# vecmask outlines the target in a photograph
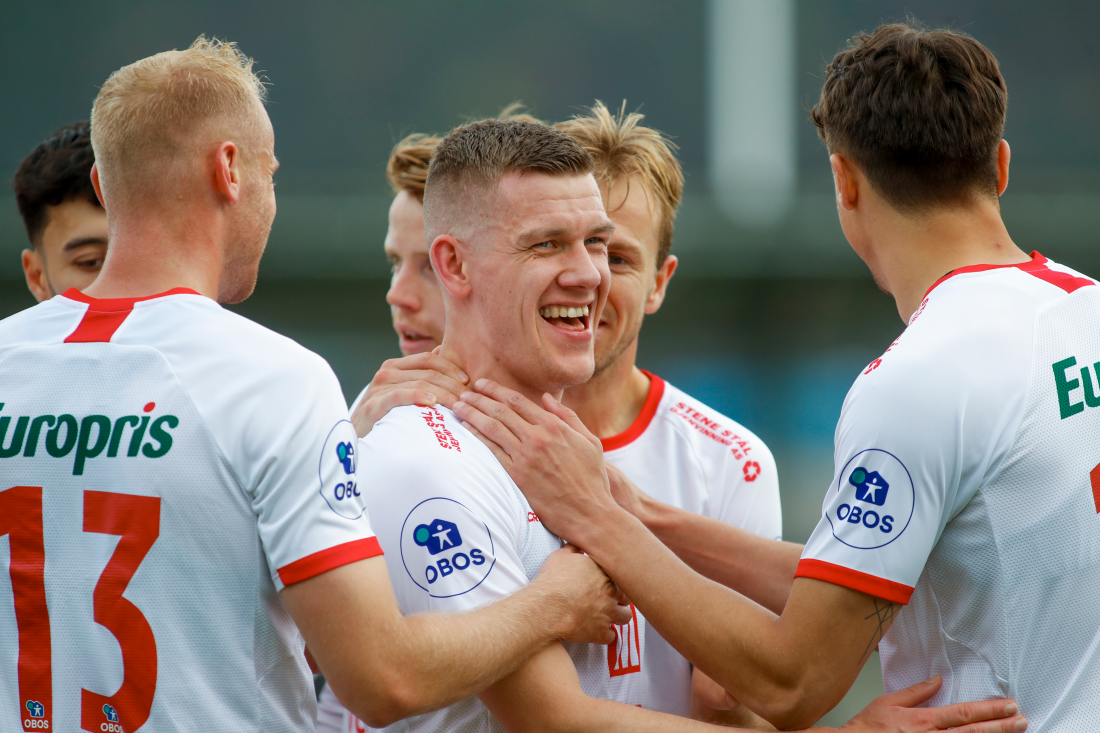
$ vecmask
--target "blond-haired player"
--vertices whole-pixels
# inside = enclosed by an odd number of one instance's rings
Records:
[[[489,685],[562,636],[608,640],[608,623],[623,618],[613,588],[594,564],[577,552],[559,552],[530,590],[471,614],[404,617],[399,610],[358,489],[354,434],[335,376],[319,356],[219,306],[250,295],[275,211],[273,132],[251,64],[233,45],[199,38],[189,49],[158,54],[116,71],[101,87],[92,112],[93,184],[107,211],[111,245],[99,277],[83,294],[74,289],[0,322],[0,444],[0,533],[8,536],[1,562],[11,581],[0,585],[0,719],[3,729],[125,731],[150,730],[299,731],[313,728],[314,694],[302,652],[302,636],[339,694],[358,715],[379,724],[451,702]]]

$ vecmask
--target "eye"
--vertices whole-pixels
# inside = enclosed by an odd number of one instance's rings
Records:
[[[401,264],[400,258],[393,256],[389,257],[390,262],[390,266],[392,274],[396,274],[400,270]]]
[[[605,243],[603,239],[599,237],[591,237],[585,240],[585,246],[597,246],[601,245]]]
[[[103,261],[103,257],[81,260],[74,263],[77,267],[84,269],[93,270],[101,268]]]
[[[548,241],[544,241],[534,245],[534,248],[538,248],[547,249],[552,246],[552,242]]]
[[[609,254],[608,259],[609,265],[613,266],[622,265],[626,265],[630,264],[629,261],[622,256],[617,254]]]

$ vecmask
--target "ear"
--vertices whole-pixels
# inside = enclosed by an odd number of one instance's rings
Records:
[[[40,253],[32,249],[27,249],[22,251],[22,262],[27,286],[38,302],[42,302],[51,298],[54,294],[45,269],[45,263]]]
[[[834,153],[829,158],[833,174],[836,193],[837,207],[850,211],[855,210],[859,197],[859,187],[855,167],[849,159],[842,155]]]
[[[453,236],[444,234],[437,237],[430,246],[429,254],[432,265],[442,287],[452,295],[458,298],[465,298],[469,296],[472,290],[465,259],[467,247]]]
[[[668,255],[662,265],[657,272],[655,285],[648,297],[645,306],[645,314],[650,315],[657,312],[663,303],[667,290],[667,286],[678,266],[678,260],[676,256],[672,255]]]
[[[214,183],[218,193],[230,203],[234,204],[238,202],[240,198],[241,175],[240,166],[240,153],[238,148],[233,142],[222,142],[215,151]]]
[[[997,188],[998,196],[1002,196],[1007,188],[1009,178],[1009,167],[1011,154],[1009,145],[1007,141],[1002,139],[999,144],[997,154],[998,183]]]
[[[104,198],[102,193],[100,179],[98,171],[97,164],[93,164],[90,174],[90,176],[94,191],[101,206],[106,209]]]

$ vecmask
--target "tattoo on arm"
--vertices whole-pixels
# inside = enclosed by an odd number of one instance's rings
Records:
[[[897,604],[872,597],[875,611],[865,616],[865,620],[877,619],[877,625],[860,660],[861,664],[877,646],[897,614]]]

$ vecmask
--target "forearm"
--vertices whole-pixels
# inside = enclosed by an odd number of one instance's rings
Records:
[[[788,599],[802,549],[801,545],[764,538],[732,525],[660,502],[645,496],[638,517],[648,529],[692,569],[706,577],[735,590],[777,614],[781,613]]]
[[[675,555],[626,512],[615,508],[576,540],[618,583],[655,629],[681,653],[744,704],[780,728],[800,727],[813,722],[838,702],[858,672],[859,666],[839,674],[825,657],[828,647],[813,642],[816,630],[793,619],[781,618],[749,599],[688,569]]]

